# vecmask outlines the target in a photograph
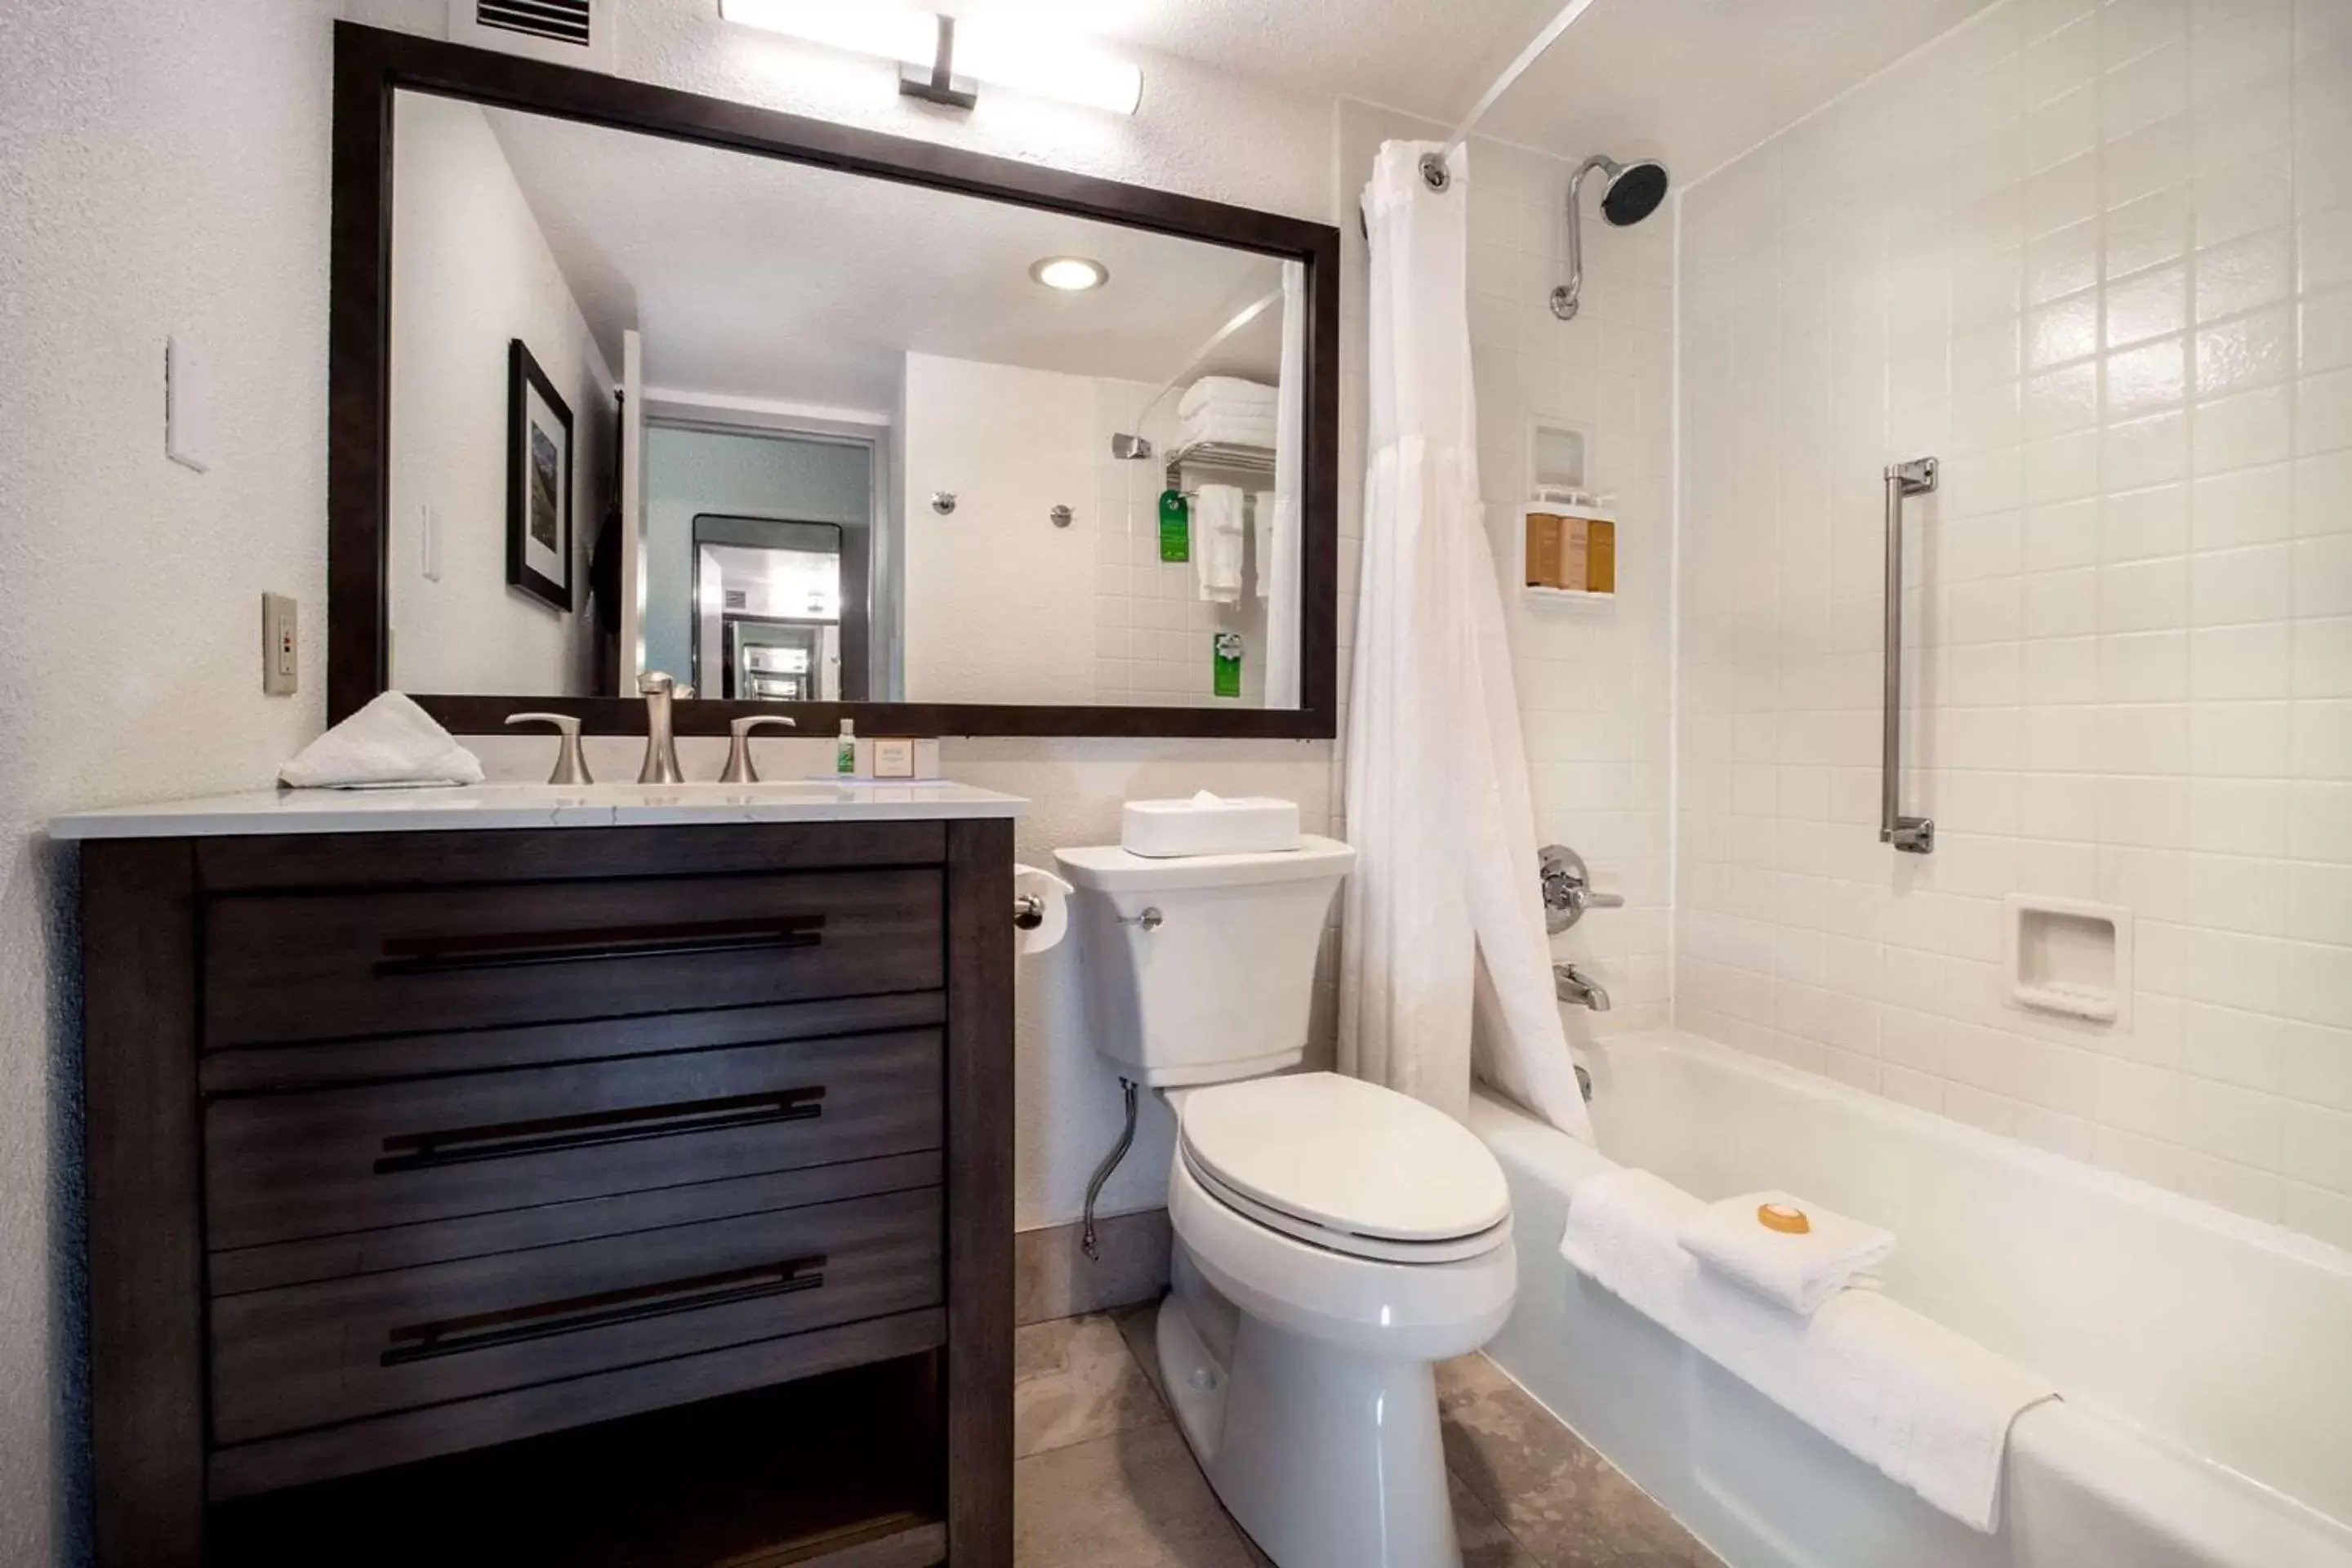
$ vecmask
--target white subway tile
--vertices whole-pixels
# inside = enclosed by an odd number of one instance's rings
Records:
[[[2296,548],[2278,543],[2235,550],[2202,552],[2191,558],[2192,624],[2209,626],[2284,619],[2307,591],[2298,578]]]
[[[2294,432],[2289,386],[2278,385],[2231,395],[2200,405],[2194,437],[2194,466],[2199,476],[2287,459],[2292,451]]]
[[[2270,542],[2288,538],[2293,532],[2292,465],[2277,464],[2200,477],[2194,481],[2191,495],[2191,541],[2200,551]]]

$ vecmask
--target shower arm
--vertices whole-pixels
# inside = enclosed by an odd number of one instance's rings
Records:
[[[1580,237],[1580,187],[1587,174],[1598,171],[1614,176],[1621,165],[1605,155],[1594,154],[1584,161],[1573,174],[1569,184],[1566,216],[1569,275],[1564,286],[1554,290],[1550,301],[1554,314],[1562,321],[1573,319],[1579,310],[1583,270]]]

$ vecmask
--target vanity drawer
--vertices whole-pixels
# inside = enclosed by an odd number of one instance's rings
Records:
[[[205,1154],[208,1245],[215,1251],[941,1147],[942,1035],[937,1028],[834,1037],[214,1100],[205,1111]]]
[[[838,872],[602,880],[224,896],[205,904],[205,1037],[209,1048],[615,1016],[940,988],[943,976],[942,874],[934,868]]]
[[[229,1444],[693,1354],[933,1305],[941,1300],[941,1194],[930,1188],[724,1218],[489,1257],[215,1299],[209,1312],[213,1439]]]

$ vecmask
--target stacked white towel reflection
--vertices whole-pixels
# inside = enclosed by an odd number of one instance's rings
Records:
[[[1896,1244],[1892,1233],[1827,1211],[1777,1190],[1751,1193],[1709,1205],[1680,1233],[1680,1245],[1701,1263],[1782,1309],[1808,1316],[1857,1276],[1886,1259]],[[1804,1215],[1807,1229],[1801,1233],[1770,1228],[1759,1216],[1766,1207]]]
[[[1221,604],[1235,604],[1241,596],[1245,544],[1244,492],[1234,486],[1211,484],[1201,486],[1192,508],[1192,552],[1202,601]]]
[[[1835,1290],[1811,1317],[1778,1308],[1700,1265],[1680,1240],[1706,1205],[1648,1172],[1621,1168],[1589,1176],[1573,1192],[1561,1253],[1573,1267],[1807,1423],[1960,1521],[1987,1533],[1998,1527],[2000,1480],[2010,1426],[2022,1410],[2057,1394],[2048,1381],[1873,1290]]]
[[[1181,441],[1185,444],[1213,443],[1271,448],[1276,445],[1277,427],[1276,388],[1233,377],[1203,377],[1187,389],[1177,405]]]

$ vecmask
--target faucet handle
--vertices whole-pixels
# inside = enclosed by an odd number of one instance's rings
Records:
[[[636,684],[638,694],[642,696],[651,696],[665,692],[676,693],[677,683],[672,676],[658,670],[648,670],[639,674]]]
[[[753,731],[765,726],[797,728],[794,719],[779,715],[753,715],[732,720],[730,725],[731,739],[729,759],[718,782],[724,784],[755,784],[760,782],[750,751],[749,739]]]
[[[539,723],[551,726],[562,737],[558,758],[548,781],[551,785],[585,785],[593,782],[585,763],[581,742],[582,721],[573,715],[547,712],[519,712],[508,716],[504,722],[509,726],[524,723]]]
[[[1539,882],[1548,933],[1556,935],[1574,925],[1590,908],[1620,908],[1625,903],[1622,894],[1597,891],[1592,889],[1588,866],[1577,852],[1561,845],[1547,845],[1539,850]]]

